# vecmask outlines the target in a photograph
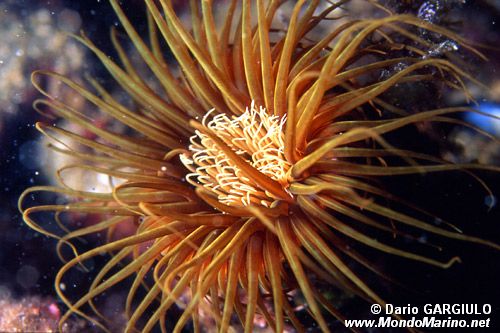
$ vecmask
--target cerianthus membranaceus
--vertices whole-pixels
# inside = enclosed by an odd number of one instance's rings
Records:
[[[460,67],[460,59],[450,52],[432,53],[436,46],[414,31],[438,35],[478,58],[483,57],[467,41],[446,29],[409,15],[396,15],[380,7],[384,15],[371,19],[349,20],[337,14],[348,1],[295,1],[284,28],[275,26],[286,0],[191,1],[188,22],[181,20],[170,0],[145,0],[149,35],[141,37],[117,0],[110,0],[119,20],[149,74],[137,69],[115,29],[111,37],[119,59],[115,62],[84,35],[73,37],[92,50],[133,103],[133,108],[119,101],[95,80],[89,79],[90,89],[48,70],[33,73],[33,82],[47,98],[34,103],[38,110],[50,109],[55,115],[95,135],[92,139],[57,126],[39,123],[37,129],[60,144],[53,148],[80,161],[63,169],[80,168],[121,180],[109,193],[97,193],[68,187],[60,176],[60,186],[33,187],[25,192],[19,202],[26,223],[34,229],[57,239],[74,250],[75,256],[62,267],[55,281],[57,292],[69,309],[62,322],[72,314],[81,315],[107,331],[104,318],[102,322],[92,300],[126,278],[133,277],[126,305],[128,319],[126,331],[150,331],[157,325],[166,332],[166,311],[181,303],[184,309],[174,325],[177,333],[191,320],[195,331],[200,331],[199,314],[201,310],[213,317],[219,332],[226,332],[238,319],[246,332],[252,332],[257,314],[278,333],[288,325],[303,332],[303,323],[296,315],[290,294],[297,291],[308,306],[310,316],[324,333],[329,331],[329,318],[344,319],[340,311],[318,289],[314,280],[331,284],[371,302],[385,304],[368,282],[351,268],[350,262],[356,262],[378,274],[383,274],[367,258],[348,244],[356,243],[386,254],[445,268],[460,260],[456,257],[444,259],[417,252],[421,230],[440,238],[471,242],[500,250],[497,244],[457,232],[447,226],[438,226],[409,211],[418,209],[386,191],[378,181],[381,177],[442,171],[480,169],[499,171],[498,166],[450,164],[434,156],[406,149],[387,139],[387,134],[420,122],[461,123],[449,115],[469,110],[458,106],[411,113],[385,101],[380,95],[398,84],[434,80],[469,95],[464,81],[480,84]],[[38,78],[53,77],[85,98],[89,105],[127,127],[125,133],[97,126],[86,110],[78,110],[44,91]],[[112,255],[83,297],[71,301],[59,287],[66,273],[90,259],[108,252]],[[99,222],[59,236],[42,228],[33,216],[40,212],[53,213],[59,224],[61,214],[76,212],[99,215]],[[71,242],[74,238],[104,231],[111,235],[118,225],[133,218],[137,226],[133,235],[107,243],[80,254]],[[34,192],[53,192],[70,199],[67,204],[24,207],[23,198]],[[327,32],[312,34],[323,23],[337,17],[343,21]],[[138,300],[138,291],[149,276],[153,282]],[[167,61],[164,44],[176,61]],[[223,13],[221,22],[214,18],[215,10]],[[404,245],[413,240],[411,251]],[[81,308],[90,307],[93,315]]]

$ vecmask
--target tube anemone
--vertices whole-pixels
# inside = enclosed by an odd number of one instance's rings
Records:
[[[63,266],[56,277],[55,289],[69,309],[60,325],[72,314],[79,314],[107,332],[106,322],[92,301],[124,279],[133,278],[126,304],[127,324],[125,331],[151,331],[157,324],[166,332],[166,311],[178,304],[184,310],[173,326],[176,333],[191,321],[195,331],[200,331],[200,310],[212,315],[220,332],[227,332],[237,316],[246,333],[252,331],[256,314],[262,316],[270,327],[281,333],[287,324],[302,332],[305,328],[295,313],[290,293],[296,289],[306,300],[310,315],[322,331],[329,332],[328,317],[344,317],[317,288],[313,280],[329,283],[373,303],[385,302],[348,263],[354,261],[383,276],[370,260],[350,247],[353,242],[390,255],[445,268],[460,260],[418,250],[418,241],[410,252],[401,240],[416,239],[420,230],[441,238],[481,244],[498,250],[500,245],[435,225],[407,212],[412,205],[385,191],[375,182],[379,177],[456,170],[482,169],[500,171],[496,166],[448,163],[436,157],[392,146],[386,135],[419,122],[461,123],[449,114],[470,110],[457,107],[410,113],[384,101],[380,96],[397,84],[435,79],[468,95],[464,80],[480,84],[462,69],[457,55],[428,56],[436,45],[413,32],[419,29],[438,34],[478,57],[484,57],[457,34],[409,15],[394,15],[388,12],[380,18],[347,21],[312,41],[312,32],[348,1],[328,2],[298,0],[293,7],[286,30],[274,26],[283,1],[231,1],[224,9],[223,22],[215,22],[213,1],[190,1],[190,23],[182,22],[169,0],[146,0],[149,36],[143,39],[128,19],[117,0],[110,1],[130,41],[151,74],[146,75],[137,69],[114,29],[110,35],[120,61],[116,63],[83,34],[74,37],[93,52],[134,103],[132,108],[121,102],[95,80],[89,78],[90,88],[50,71],[36,71],[32,81],[46,98],[35,101],[35,109],[50,112],[99,138],[93,140],[65,128],[39,123],[37,129],[60,144],[52,148],[79,161],[58,171],[60,185],[28,188],[19,200],[25,222],[34,229],[59,240],[58,252],[66,244],[76,255]],[[59,286],[67,272],[108,251],[112,255],[81,299],[70,300]],[[67,186],[63,173],[75,167],[120,180],[109,193],[97,193]],[[137,226],[133,235],[108,242],[84,253],[78,253],[72,239],[105,231],[111,236],[118,225],[132,219]],[[44,90],[38,82],[41,76],[55,78],[88,100],[89,110],[77,110]],[[76,212],[93,214],[100,217],[99,223],[69,232],[62,224],[61,215]],[[53,192],[69,199],[67,204],[24,207],[24,199],[33,192]],[[127,135],[95,125],[90,110],[97,110],[127,128]],[[44,229],[33,215],[50,212],[66,232],[62,237]],[[166,43],[177,64],[167,63],[162,45]],[[403,68],[385,77],[378,74],[397,65]],[[154,283],[147,287],[148,275]],[[93,314],[83,311],[89,306]]]

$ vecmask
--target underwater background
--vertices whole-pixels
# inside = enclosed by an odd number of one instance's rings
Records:
[[[53,281],[61,263],[55,252],[56,241],[40,235],[25,225],[17,207],[18,197],[27,187],[51,183],[59,161],[45,150],[45,143],[34,124],[44,118],[33,110],[31,104],[38,96],[30,83],[30,73],[36,69],[48,69],[60,72],[77,80],[87,73],[98,78],[104,72],[95,57],[60,31],[78,32],[81,28],[106,53],[113,53],[108,42],[110,25],[118,25],[114,12],[105,0],[86,0],[16,1],[0,0],[0,327],[0,331],[47,331],[55,329],[57,320],[64,309],[54,293]],[[381,286],[392,294],[391,303],[400,305],[434,303],[488,303],[492,305],[491,321],[493,326],[500,328],[500,253],[481,246],[448,240],[447,252],[459,255],[463,262],[444,270],[394,257],[382,256],[376,264],[392,275],[404,287],[388,284]],[[478,171],[477,175],[490,187],[493,195],[489,195],[473,178],[456,171],[444,174],[392,177],[383,183],[389,191],[401,196],[452,223],[468,234],[500,243],[500,173]],[[398,12],[409,12],[437,23],[447,20],[450,26],[468,39],[485,47],[479,49],[488,56],[489,61],[475,61],[473,75],[491,88],[492,92],[472,91],[480,110],[500,116],[500,0],[458,1],[389,1],[383,2]],[[398,138],[408,146],[458,162],[476,161],[500,165],[500,144],[484,138],[470,131],[447,125],[421,125],[398,131]],[[427,103],[435,98],[435,92],[424,85],[390,90],[387,98],[404,99],[406,108]],[[124,324],[123,305],[127,290],[114,289],[103,303],[104,314],[116,317],[116,332]],[[91,272],[72,272],[68,278],[73,284],[65,287],[67,294],[77,293],[91,282],[93,276],[105,262],[94,261]],[[500,139],[500,121],[471,114],[464,117]],[[346,301],[342,305],[348,317],[370,319],[369,305]],[[141,29],[144,13],[141,1],[123,1],[129,17]],[[68,331],[92,330],[84,321],[74,318],[68,324]],[[440,96],[453,106],[464,105],[465,101],[454,95]],[[79,106],[79,97],[68,94],[67,99]],[[85,175],[75,174],[75,181],[88,181]],[[86,242],[103,242],[98,236]],[[83,249],[93,246],[82,242]],[[98,186],[100,180],[91,180]]]

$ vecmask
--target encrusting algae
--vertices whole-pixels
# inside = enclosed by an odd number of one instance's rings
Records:
[[[313,41],[311,35],[321,23],[331,21],[348,1],[295,1],[285,30],[274,27],[285,0],[234,1],[190,1],[190,23],[182,22],[169,0],[146,0],[149,35],[141,38],[116,0],[110,1],[128,37],[150,72],[147,78],[135,66],[114,28],[110,36],[120,61],[115,62],[83,34],[73,37],[93,51],[120,87],[132,98],[134,108],[121,103],[94,79],[89,79],[90,89],[54,72],[36,71],[32,81],[46,98],[35,102],[35,109],[52,114],[95,135],[95,140],[57,126],[39,123],[36,128],[59,144],[54,149],[79,161],[58,171],[59,186],[36,186],[25,191],[19,201],[25,222],[35,230],[59,240],[58,254],[66,244],[75,254],[60,270],[54,282],[59,296],[69,309],[60,324],[73,314],[80,315],[107,332],[106,319],[98,311],[92,300],[128,277],[133,279],[126,303],[127,331],[149,332],[156,326],[167,332],[166,312],[178,304],[184,311],[172,325],[177,333],[191,321],[195,331],[200,331],[200,311],[211,314],[219,332],[227,332],[238,318],[246,333],[253,331],[255,315],[261,315],[269,326],[280,333],[287,325],[304,332],[304,324],[296,315],[290,293],[298,290],[307,304],[309,314],[323,332],[328,332],[332,316],[344,320],[342,314],[315,286],[314,280],[323,281],[375,304],[385,302],[348,263],[355,261],[383,278],[384,274],[350,244],[356,243],[392,255],[447,269],[459,258],[443,259],[406,250],[402,239],[415,241],[416,248],[434,244],[419,244],[417,234],[423,231],[438,237],[476,243],[498,250],[498,244],[463,234],[444,224],[441,228],[406,212],[418,209],[385,191],[375,180],[387,176],[461,170],[478,179],[469,169],[500,170],[497,166],[473,164],[451,164],[436,157],[394,146],[383,136],[418,122],[442,122],[473,127],[450,115],[471,110],[460,106],[410,113],[384,101],[380,96],[397,84],[436,80],[469,96],[464,80],[481,85],[462,69],[460,57],[452,52],[428,56],[436,46],[415,32],[420,29],[454,42],[459,48],[480,58],[484,56],[453,32],[410,15],[396,15],[373,2],[366,2],[385,14],[378,18],[343,21]],[[106,252],[112,254],[83,297],[73,301],[59,287],[67,272]],[[76,168],[105,175],[115,181],[111,193],[97,193],[66,186],[63,173]],[[46,92],[39,83],[42,77],[55,78],[85,98],[93,106],[80,111]],[[70,231],[62,224],[62,215],[77,212],[99,215],[99,223]],[[84,253],[78,253],[72,239],[106,231],[110,241]],[[52,192],[69,199],[68,203],[25,207],[25,198],[35,192]],[[126,135],[95,124],[88,110],[97,110],[127,127]],[[44,229],[33,216],[40,213],[51,213],[66,234],[59,236]],[[137,224],[135,234],[116,240],[112,236],[118,226],[132,220]],[[177,64],[167,63],[163,43],[167,44]],[[223,22],[215,22],[214,11],[223,11]],[[378,75],[388,69],[393,75]]]

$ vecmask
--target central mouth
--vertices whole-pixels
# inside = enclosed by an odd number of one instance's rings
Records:
[[[253,102],[241,115],[228,117],[225,113],[212,116],[214,110],[207,112],[202,121],[202,125],[219,139],[223,141],[228,148],[252,167],[271,181],[279,184],[286,193],[289,186],[288,175],[291,165],[286,159],[284,153],[284,126],[287,118],[268,114],[266,109],[261,106],[257,107]],[[268,190],[246,172],[240,168],[234,159],[226,153],[212,137],[196,129],[195,135],[190,138],[189,153],[180,156],[182,162],[191,172],[186,176],[186,180],[194,186],[202,186],[217,196],[219,202],[229,206],[242,207],[253,205],[261,205],[268,208],[275,202],[284,199]]]

